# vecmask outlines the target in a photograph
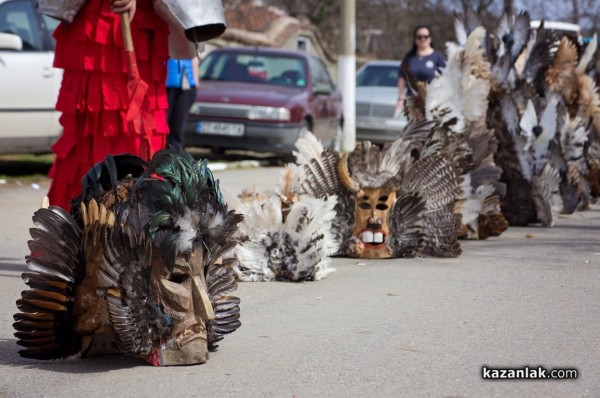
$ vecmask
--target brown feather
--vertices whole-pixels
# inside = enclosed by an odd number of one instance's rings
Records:
[[[22,297],[28,299],[39,299],[44,300],[51,301],[63,304],[67,302],[68,298],[64,295],[59,293],[36,289],[34,290],[25,291],[22,293]]]
[[[590,183],[591,195],[594,198],[600,198],[600,160],[596,159],[588,159],[588,166],[589,170],[588,175],[588,179]]]
[[[22,320],[17,321],[12,324],[14,328],[19,331],[29,331],[39,329],[45,330],[46,329],[52,329],[54,326],[54,322],[41,322]]]
[[[600,138],[600,97],[598,93],[598,90],[592,78],[588,76],[583,71],[577,73],[577,79],[579,94],[577,101],[579,109],[583,110],[584,114],[592,119],[593,125],[599,140]]]
[[[18,308],[25,312],[33,312],[31,311],[36,312],[41,310],[58,311],[66,311],[67,307],[58,303],[43,300],[31,299],[18,299],[17,304]]]
[[[110,331],[106,301],[96,293],[99,279],[99,270],[104,265],[102,240],[106,237],[109,217],[107,215],[107,211],[103,204],[98,205],[96,201],[92,199],[86,206],[82,203],[82,208],[87,207],[87,211],[81,213],[88,215],[85,224],[82,249],[85,261],[85,275],[81,283],[76,286],[73,313],[77,318],[73,329],[82,336],[93,333],[102,333]]]
[[[14,333],[15,337],[25,340],[36,340],[54,336],[54,331],[50,329],[45,329],[47,330],[37,330],[23,331],[19,331]]]
[[[573,42],[566,37],[562,37],[554,61],[546,73],[546,81],[551,89],[556,92],[562,93],[565,99],[568,104],[574,103],[576,99],[577,85],[575,70],[577,63],[577,50]]]
[[[53,335],[49,337],[45,337],[23,340],[19,340],[18,339],[17,344],[24,347],[33,347],[44,346],[55,343],[56,341]],[[18,332],[14,334],[17,335]]]
[[[12,316],[16,320],[22,320],[26,321],[28,320],[41,321],[52,321],[55,319],[55,315],[51,313],[41,312],[31,312],[27,313],[18,313]]]
[[[489,214],[480,214],[478,217],[478,231],[479,239],[486,239],[489,237],[499,236],[508,228],[509,224],[507,220],[501,212],[497,212]]]

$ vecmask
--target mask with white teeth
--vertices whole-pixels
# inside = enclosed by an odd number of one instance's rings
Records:
[[[343,155],[340,160],[339,167],[340,182],[353,194],[355,203],[354,216],[355,223],[346,254],[356,257],[367,258],[390,258],[395,256],[389,244],[390,234],[389,216],[397,197],[393,184],[385,184],[379,187],[368,187],[361,184],[351,176],[348,167],[348,155]]]
[[[355,217],[356,223],[353,234],[356,239],[356,244],[363,246],[362,251],[364,258],[391,258],[393,254],[386,243],[390,230],[388,222],[388,214],[396,199],[396,194],[381,188],[376,189],[370,188],[365,188],[356,193],[356,202]]]

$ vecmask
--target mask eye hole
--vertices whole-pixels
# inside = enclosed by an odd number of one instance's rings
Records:
[[[363,202],[359,204],[359,207],[364,210],[368,210],[371,209],[371,205],[370,204],[366,202]]]
[[[380,210],[384,211],[382,210],[386,210],[388,209],[388,205],[384,203],[380,203],[376,205],[376,209]]]
[[[388,196],[386,195],[382,195],[384,196],[380,196],[378,200],[382,202],[384,202],[388,200]]]
[[[183,283],[189,279],[189,277],[187,274],[175,273],[171,273],[171,274],[167,280],[174,283],[178,284],[182,284]]]

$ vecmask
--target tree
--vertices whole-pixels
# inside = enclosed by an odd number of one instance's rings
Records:
[[[454,13],[463,14],[468,8],[479,14],[485,27],[491,30],[495,27],[503,11],[508,10],[515,12],[527,9],[533,19],[559,20],[578,23],[582,26],[584,35],[591,36],[593,32],[600,29],[600,0],[571,0],[567,2],[563,0],[505,0],[501,1],[489,0],[356,0],[356,34],[358,55],[382,59],[401,59],[412,46],[413,29],[418,25],[424,24],[430,27],[436,48],[445,51],[445,42],[454,40]],[[325,43],[334,53],[339,50],[340,8],[340,0],[263,0],[266,4],[278,7],[290,15],[313,24],[319,31]],[[234,7],[240,0],[224,0],[224,5]],[[369,41],[369,47],[364,46]],[[378,34],[373,35],[374,29]]]

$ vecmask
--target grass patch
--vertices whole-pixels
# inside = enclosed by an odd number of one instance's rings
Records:
[[[9,155],[0,155],[0,180],[4,180],[3,186],[10,186],[28,184],[46,181],[48,172],[54,159],[54,154],[45,154],[41,155],[29,154],[13,154]]]

